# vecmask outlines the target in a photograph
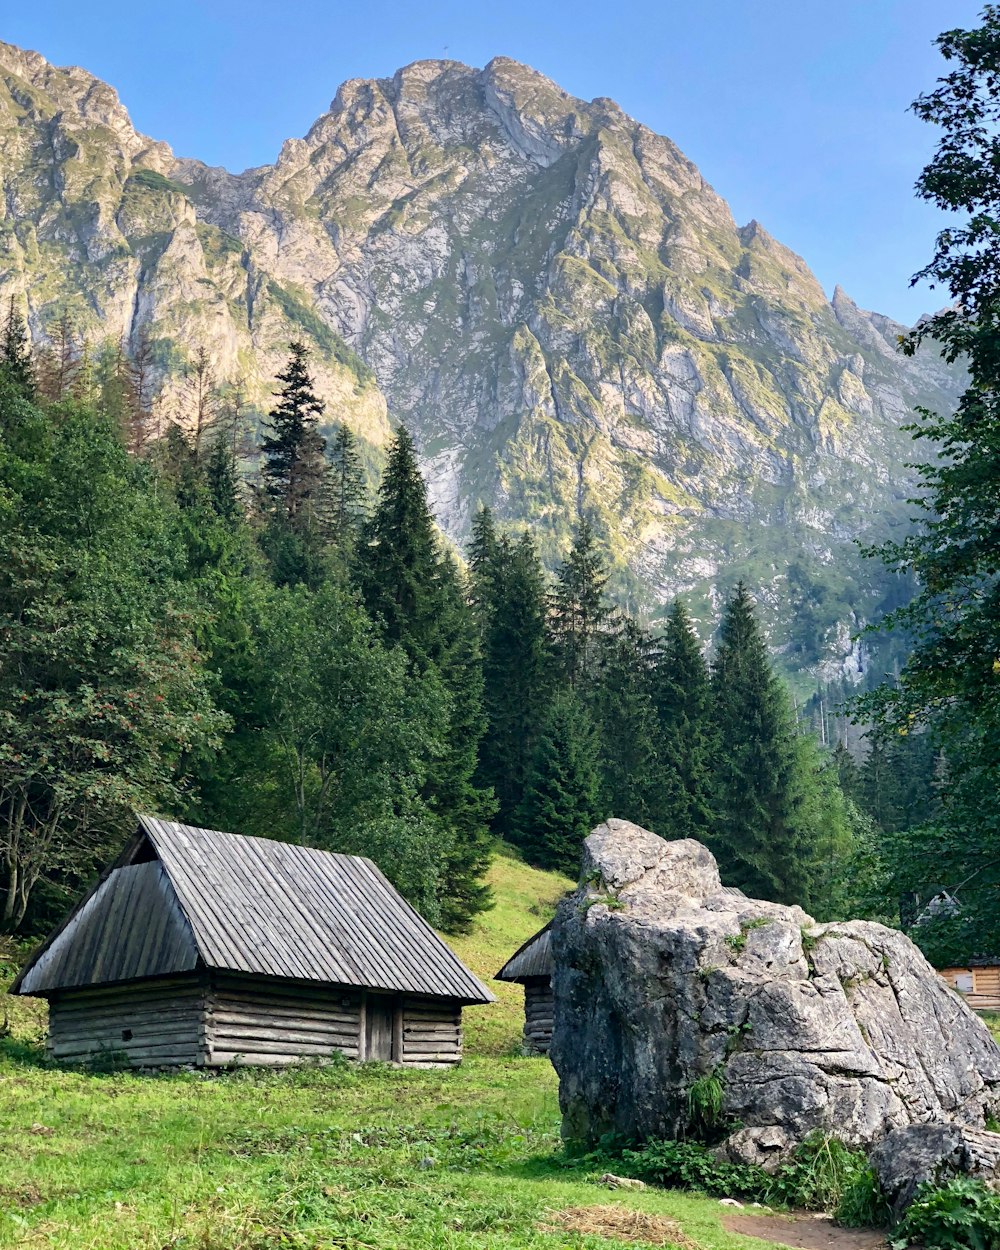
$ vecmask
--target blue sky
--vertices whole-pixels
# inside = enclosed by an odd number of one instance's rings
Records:
[[[861,304],[908,322],[942,302],[934,293],[908,289],[909,276],[928,259],[940,218],[912,196],[913,181],[932,150],[933,132],[905,111],[915,95],[930,88],[943,67],[931,40],[946,27],[975,24],[980,0],[576,0],[508,0],[504,3],[376,0],[348,5],[336,0],[211,0],[147,4],[142,0],[35,0],[0,15],[0,39],[35,49],[57,64],[80,64],[116,87],[140,129],[171,144],[177,152],[236,170],[273,160],[284,138],[303,134],[348,77],[386,76],[415,59],[446,57],[480,66],[497,54],[530,63],[578,97],[610,96],[632,115],[676,142],[731,205],[739,223],[755,217],[774,235],[805,257],[829,293],[837,281]]]

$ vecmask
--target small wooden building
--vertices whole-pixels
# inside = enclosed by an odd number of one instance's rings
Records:
[[[525,1020],[523,1031],[525,1050],[530,1053],[547,1054],[550,1047],[554,1021],[554,1001],[552,987],[552,973],[551,922],[521,946],[496,975],[497,980],[520,983],[524,986]]]
[[[49,999],[49,1051],[58,1061],[83,1062],[112,1051],[138,1067],[222,1067],[237,1063],[275,1065],[339,1052],[351,1060],[380,1060],[420,1067],[455,1065],[462,1056],[462,1007],[494,998],[369,860],[143,817],[122,855],[24,967],[11,991]]]
[[[1000,1010],[1000,959],[993,957],[977,957],[969,960],[966,966],[940,969],[939,974],[946,982],[965,996],[968,1002],[974,1009],[992,1011]]]

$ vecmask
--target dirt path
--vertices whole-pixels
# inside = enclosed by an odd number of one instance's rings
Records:
[[[734,1214],[725,1216],[722,1221],[727,1231],[748,1235],[799,1250],[885,1250],[887,1243],[883,1234],[873,1230],[843,1229],[826,1217],[819,1218],[809,1215],[774,1216]]]

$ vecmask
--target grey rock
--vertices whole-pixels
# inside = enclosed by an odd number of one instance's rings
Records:
[[[1000,1134],[955,1123],[910,1125],[893,1131],[873,1150],[871,1160],[883,1190],[891,1205],[894,1218],[899,1219],[914,1199],[921,1184],[927,1182],[938,1184],[960,1175],[967,1175],[985,1182],[995,1189],[1000,1185]]]
[[[738,1125],[721,1146],[727,1157],[772,1168],[812,1131],[835,1134],[852,1147],[869,1149],[895,1130],[916,1124],[952,1122],[979,1130],[1000,1094],[1000,1052],[984,1024],[938,976],[905,934],[864,920],[819,925],[799,907],[764,902],[722,887],[714,857],[696,841],[667,842],[627,821],[609,820],[586,839],[581,886],[560,907],[553,929],[555,1025],[551,1056],[558,1073],[565,1136],[592,1141],[609,1131],[640,1139],[677,1136],[690,1127],[689,1090],[697,1079],[713,1075],[722,1081],[724,1099],[720,1127]]]

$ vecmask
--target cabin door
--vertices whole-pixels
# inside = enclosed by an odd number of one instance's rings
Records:
[[[394,996],[368,993],[366,1011],[366,1041],[365,1058],[370,1061],[392,1062],[395,1057],[393,1053],[394,1019]]]

